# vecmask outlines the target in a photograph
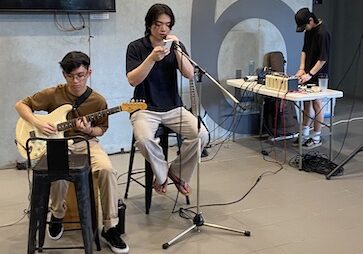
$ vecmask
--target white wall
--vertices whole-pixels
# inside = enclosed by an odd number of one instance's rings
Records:
[[[173,10],[176,17],[176,23],[173,31],[186,45],[190,50],[192,0],[177,1],[127,0],[116,0],[117,12],[109,14],[109,20],[90,20],[88,15],[84,14],[86,25],[85,29],[74,32],[64,32],[58,29],[51,14],[0,14],[0,74],[1,78],[0,111],[2,122],[0,145],[1,150],[0,163],[1,168],[12,166],[19,157],[14,141],[15,133],[15,126],[18,116],[14,108],[15,102],[43,88],[54,85],[63,81],[58,63],[65,54],[72,50],[79,50],[83,51],[91,56],[93,72],[90,86],[105,96],[110,107],[116,106],[123,102],[127,102],[132,96],[133,88],[128,85],[125,75],[125,55],[127,44],[144,34],[144,17],[148,8],[154,3],[161,2],[168,4]],[[244,69],[251,57],[256,57],[256,66],[265,51],[285,50],[282,39],[272,25],[262,20],[242,22],[227,36],[219,55],[221,79],[233,78],[237,67]],[[129,150],[132,132],[128,113],[120,113],[110,117],[110,126],[109,130],[102,139],[102,143],[108,152],[118,152],[122,148]],[[295,11],[305,5],[310,6],[311,1],[284,0]],[[221,12],[235,1],[217,1],[215,14],[217,19]],[[252,36],[242,41],[238,34],[242,31],[247,32]],[[69,28],[66,16],[58,15],[61,24]],[[187,83],[184,79],[183,91],[186,104],[189,100],[187,96]],[[72,20],[76,25],[81,23],[80,17],[76,15],[71,15]],[[244,55],[237,55],[236,48],[233,44],[243,48]],[[285,22],[293,22],[292,19]],[[272,44],[270,38],[274,38]]]

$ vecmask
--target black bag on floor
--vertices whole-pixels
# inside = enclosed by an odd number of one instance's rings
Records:
[[[294,105],[292,102],[279,99],[271,98],[265,98],[264,113],[264,125],[266,132],[270,135],[275,137],[284,136],[288,136],[299,132],[299,127],[298,122],[296,117],[296,113]]]

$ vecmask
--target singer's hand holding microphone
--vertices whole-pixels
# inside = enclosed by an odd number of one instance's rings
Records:
[[[172,35],[171,34],[167,35],[164,39],[165,46],[170,48],[171,49],[178,50],[179,46],[180,47],[179,39],[176,35]],[[172,44],[169,44],[169,42],[172,42]]]
[[[170,53],[171,50],[178,50],[179,46],[180,48],[179,39],[174,35],[167,35],[163,40],[163,45],[161,46],[156,46],[153,50],[151,54],[152,59],[155,61],[160,61],[166,56]]]

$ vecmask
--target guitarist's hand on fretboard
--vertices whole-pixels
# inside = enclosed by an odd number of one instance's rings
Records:
[[[92,129],[91,122],[87,121],[86,117],[84,117],[76,119],[75,124],[76,129],[77,129],[82,132],[87,134],[90,135],[92,134]]]

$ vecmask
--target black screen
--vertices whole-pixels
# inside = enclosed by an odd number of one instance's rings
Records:
[[[0,12],[115,12],[115,0],[0,0]]]

